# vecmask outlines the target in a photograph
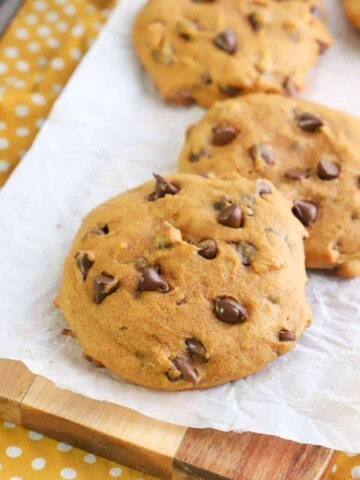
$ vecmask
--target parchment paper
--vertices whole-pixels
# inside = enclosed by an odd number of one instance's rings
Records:
[[[223,430],[248,430],[355,452],[360,450],[360,280],[342,281],[329,275],[312,274],[307,294],[314,311],[314,324],[302,337],[296,349],[250,378],[206,391],[179,393],[159,393],[126,383],[94,368],[81,358],[81,352],[74,339],[59,335],[64,321],[52,305],[59,283],[64,257],[83,216],[98,203],[149,178],[152,172],[175,171],[177,158],[186,126],[204,113],[200,108],[183,109],[167,106],[161,101],[135,59],[130,40],[131,22],[143,0],[122,0],[110,21],[62,94],[34,145],[0,194],[0,270],[1,274],[0,329],[0,356],[21,360],[33,371],[46,376],[60,386],[97,399],[104,399],[129,407],[152,417],[193,427],[211,427]],[[360,36],[344,21],[338,0],[329,0],[332,30],[336,38],[336,45],[321,60],[319,65],[309,78],[309,87],[306,96],[360,115]]]

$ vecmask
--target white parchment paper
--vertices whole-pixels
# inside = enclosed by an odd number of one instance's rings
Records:
[[[104,399],[129,407],[156,418],[195,427],[211,427],[222,430],[248,430],[355,452],[360,449],[360,280],[347,281],[312,273],[307,295],[314,311],[314,324],[302,337],[296,349],[250,378],[206,391],[178,393],[159,393],[128,384],[94,368],[81,358],[81,352],[74,339],[60,336],[63,320],[52,304],[58,288],[64,257],[83,216],[100,202],[151,177],[152,171],[174,171],[186,126],[204,113],[200,108],[183,109],[167,106],[159,98],[137,63],[131,46],[130,33],[133,16],[144,0],[123,0],[100,37],[67,86],[34,145],[0,194],[0,356],[24,361],[30,369],[51,379],[59,386],[99,399]],[[331,27],[337,43],[322,59],[310,78],[306,96],[360,115],[360,35],[346,24],[338,0],[328,0],[331,18]]]

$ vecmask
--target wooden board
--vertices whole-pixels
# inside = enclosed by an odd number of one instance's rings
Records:
[[[102,456],[167,480],[205,479],[216,480],[325,480],[335,460],[336,452],[326,448],[300,444],[275,437],[248,433],[241,434],[186,428],[151,419],[131,410],[106,402],[96,401],[58,388],[44,378],[33,374],[20,362],[0,360],[0,417]]]

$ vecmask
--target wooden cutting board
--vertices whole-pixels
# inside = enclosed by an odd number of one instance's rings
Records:
[[[231,480],[325,480],[335,460],[336,452],[326,448],[300,444],[275,437],[249,433],[238,434],[230,432],[226,433],[208,429],[204,430],[181,427],[149,418],[129,409],[106,402],[96,401],[58,388],[44,378],[33,374],[20,362],[0,360],[0,417],[107,458],[165,479],[182,480],[188,479]]]

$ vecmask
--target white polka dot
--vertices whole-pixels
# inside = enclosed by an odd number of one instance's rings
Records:
[[[17,28],[15,31],[15,37],[19,39],[27,39],[29,37],[29,33],[27,29],[23,28]]]
[[[60,21],[62,22],[57,23],[56,27],[59,32],[66,32],[68,30],[69,26],[67,22],[63,21]]]
[[[4,137],[0,137],[0,150],[4,150],[8,148],[9,146],[9,141],[8,139]]]
[[[6,428],[11,429],[15,428],[15,424],[13,423],[8,421],[4,421],[3,424],[5,427]]]
[[[81,57],[81,52],[79,48],[75,48],[75,47],[70,49],[70,57],[74,60],[79,60]]]
[[[8,70],[8,68],[6,64],[2,62],[0,62],[0,74],[3,74],[7,72]]]
[[[9,58],[16,58],[19,54],[19,50],[17,47],[11,46],[7,46],[9,47],[5,47],[4,50],[5,56],[7,56]]]
[[[58,83],[54,84],[53,83],[52,88],[53,92],[57,94],[60,94],[63,88],[64,87],[60,84],[56,84]]]
[[[58,39],[54,38],[49,38],[46,43],[47,43],[47,45],[51,48],[58,48],[60,44],[60,41]]]
[[[78,24],[74,26],[71,31],[72,35],[79,37],[83,36],[85,30],[83,25],[82,24]]]
[[[44,435],[33,431],[29,431],[28,434],[28,436],[31,440],[38,441],[44,438]]]
[[[10,165],[8,161],[4,160],[0,160],[0,172],[5,172],[9,170]],[[1,467],[0,465],[0,469],[1,471]]]
[[[357,454],[356,453],[346,452],[346,455],[349,457],[355,457]]]
[[[57,12],[55,11],[51,11],[46,13],[45,18],[47,22],[54,22],[58,20],[59,16]]]
[[[15,62],[15,65],[16,69],[22,72],[27,72],[29,69],[30,68],[29,63],[24,60],[19,60]]]
[[[351,478],[354,479],[360,479],[360,466],[354,466],[356,467],[352,468],[351,473]]]
[[[8,127],[7,126],[6,122],[2,121],[0,121],[0,130],[4,130]]]
[[[59,442],[57,446],[57,449],[62,452],[70,452],[68,451],[72,450],[72,446],[69,445],[65,443],[61,442]]]
[[[13,81],[13,86],[18,89],[24,89],[26,85],[25,81],[20,79],[15,79],[14,83]]]
[[[19,117],[24,117],[28,115],[30,110],[28,106],[26,105],[19,105],[15,107],[15,114]]]
[[[337,471],[337,465],[335,465],[337,464],[333,465],[331,472],[334,473]]]
[[[34,4],[34,9],[38,11],[44,11],[46,10],[48,6],[46,2],[43,0],[36,0],[32,3]]]
[[[45,459],[40,457],[33,459],[31,465],[34,470],[41,470],[45,467],[46,463]]]
[[[38,21],[38,17],[34,14],[27,14],[24,19],[26,24],[31,25],[33,25],[37,23]]]
[[[11,458],[15,458],[19,457],[22,453],[22,449],[16,446],[11,446],[7,448],[6,451],[7,456]]]
[[[66,15],[71,16],[76,14],[76,7],[75,9],[74,5],[67,5],[66,7],[65,5],[64,11]]]
[[[45,119],[43,118],[40,118],[36,119],[36,120],[35,124],[37,128],[41,128],[43,125],[45,121]]]
[[[110,476],[115,477],[120,477],[122,473],[122,472],[121,468],[117,467],[113,467],[115,468],[111,468],[109,471]]]
[[[55,58],[51,60],[50,65],[54,70],[59,70],[63,69],[65,65],[65,61],[63,59],[59,58]]]
[[[76,478],[77,474],[77,473],[74,469],[70,468],[65,468],[60,471],[61,478],[62,478],[66,480],[72,480]]]
[[[40,37],[44,37],[49,36],[52,32],[51,28],[47,25],[42,25],[38,27],[36,31],[37,33]]]
[[[35,53],[39,51],[40,49],[40,44],[37,42],[29,42],[27,46],[28,51],[32,52],[30,53]]]
[[[92,464],[96,462],[96,458],[95,455],[91,454],[88,454],[83,457],[83,460],[85,463]]]
[[[10,480],[23,480],[22,477],[11,477]]]
[[[45,57],[39,57],[37,61],[38,65],[42,67],[44,67],[48,65],[48,59]]]
[[[16,130],[16,135],[19,137],[25,137],[29,135],[29,128],[25,127],[18,127]]]
[[[35,93],[31,95],[31,101],[35,104],[40,106],[44,106],[46,103],[46,98],[41,94]]]
[[[55,0],[55,3],[58,5],[64,5],[66,2],[66,0]]]

